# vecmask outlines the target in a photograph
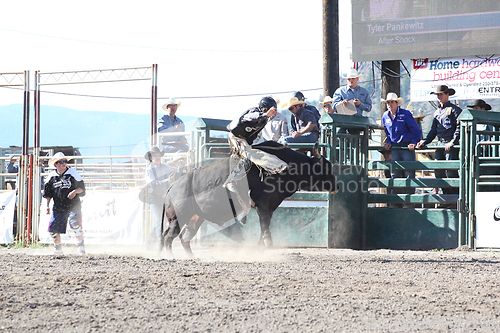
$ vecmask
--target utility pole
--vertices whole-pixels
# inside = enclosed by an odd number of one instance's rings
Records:
[[[381,99],[386,99],[388,93],[392,92],[396,93],[399,98],[400,96],[400,60],[392,60],[390,61],[382,61],[381,84]],[[388,110],[385,102],[381,102],[381,125],[384,112]],[[381,136],[382,141],[382,145],[384,145],[386,141],[386,136],[383,130]],[[384,161],[387,158],[384,154]]]
[[[382,61],[381,86],[381,98],[384,99],[386,98],[388,93],[391,92],[396,93],[400,97],[400,60],[391,60],[389,61]],[[381,119],[383,114],[387,109],[386,103],[382,102],[381,109]]]
[[[333,94],[340,84],[339,71],[339,5],[338,0],[323,0],[323,90],[323,96],[333,96]]]

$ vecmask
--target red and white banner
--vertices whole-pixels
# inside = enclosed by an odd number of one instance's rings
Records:
[[[0,193],[0,244],[13,243],[13,223],[15,204],[16,195],[15,191],[5,191]]]
[[[464,100],[475,99],[483,99],[500,98],[500,57],[488,57],[486,58],[468,58],[446,59],[433,60],[425,59],[419,59],[413,60],[413,69],[411,73],[411,100],[415,102],[423,101],[436,100],[435,95],[429,94],[435,91],[438,85],[446,85],[450,88],[452,88],[457,92],[450,99]]]
[[[108,245],[106,244],[125,245],[143,244],[144,225],[143,218],[143,203],[138,199],[139,195],[139,190],[135,191],[102,191],[95,190],[88,191],[82,199],[82,225],[85,243],[88,244]],[[40,220],[39,238],[41,243],[53,243],[48,230],[50,215],[46,214],[45,208],[42,204]],[[75,244],[75,234],[68,225],[66,234],[62,235],[62,242],[68,244]]]

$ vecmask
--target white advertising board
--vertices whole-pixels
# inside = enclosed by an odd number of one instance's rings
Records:
[[[0,192],[0,244],[5,244],[13,242],[13,223],[15,204],[15,200],[16,196],[15,191],[7,191],[3,192]]]
[[[415,102],[423,101],[436,100],[436,96],[429,94],[435,91],[438,85],[447,85],[449,88],[453,88],[456,92],[450,99],[466,100],[471,99],[485,99],[500,98],[500,57],[490,57],[486,58],[469,58],[441,59],[435,60],[423,59],[413,60],[413,68],[411,72],[411,100]]]
[[[138,199],[139,191],[96,191],[87,191],[86,195],[82,198],[82,225],[85,243],[103,245],[111,244],[120,245],[132,245],[143,244],[143,203]],[[42,204],[40,223],[39,235],[41,243],[53,243],[48,230],[50,215],[46,214],[45,208]],[[62,235],[62,242],[68,244],[75,244],[75,236],[68,224],[66,234]]]
[[[500,192],[477,192],[476,199],[476,248],[500,248]]]

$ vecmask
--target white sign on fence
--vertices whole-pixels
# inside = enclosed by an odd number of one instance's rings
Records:
[[[143,244],[143,203],[138,199],[139,191],[87,191],[86,195],[82,198],[82,224],[84,235],[85,244],[95,244],[104,245],[108,244],[125,245]],[[46,214],[45,207],[42,206],[40,222],[40,241],[43,243],[53,243],[48,231],[48,227],[50,216]],[[68,226],[65,236],[61,234],[63,243],[72,244],[76,243],[74,234]]]
[[[0,192],[0,244],[13,243],[13,223],[15,204],[15,200],[16,196],[15,191]]]
[[[496,192],[478,192],[476,198],[476,247],[481,248],[500,248],[500,193]]]
[[[438,85],[446,85],[456,91],[455,95],[451,96],[450,99],[466,100],[469,99],[483,99],[500,98],[500,57],[490,57],[488,58],[472,58],[440,59],[436,60],[422,59],[413,60],[413,69],[411,73],[411,100],[415,102],[424,101],[436,100],[435,95],[429,94],[435,91]]]

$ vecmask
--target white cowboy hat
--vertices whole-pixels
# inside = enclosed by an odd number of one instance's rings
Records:
[[[320,102],[321,105],[324,106],[324,104],[331,103],[329,104],[333,104],[333,100],[332,97],[328,96],[325,97],[323,102]]]
[[[360,75],[356,69],[350,69],[344,77],[346,79],[353,78],[357,78],[361,77],[361,73]]]
[[[51,159],[50,159],[48,163],[50,167],[55,167],[55,163],[59,161],[60,160],[66,159],[67,160],[71,160],[71,157],[67,157],[61,152],[57,152],[57,153],[53,155]]]
[[[162,106],[162,109],[166,111],[167,111],[167,106],[170,105],[177,105],[178,109],[181,105],[181,101],[178,100],[172,97]]]
[[[399,107],[400,106],[402,105],[404,101],[403,98],[399,97],[398,97],[396,93],[391,92],[387,94],[387,98],[384,100],[385,99],[381,99],[382,102],[393,101],[397,101]]]
[[[306,104],[306,102],[304,101],[299,100],[297,97],[292,97],[289,102],[284,105],[285,108],[285,106],[289,109],[294,106],[297,105],[302,104]]]

